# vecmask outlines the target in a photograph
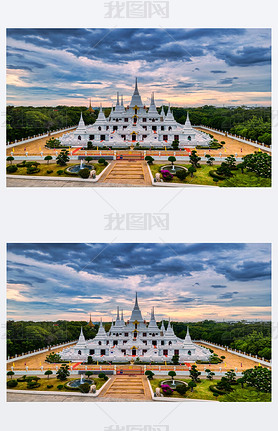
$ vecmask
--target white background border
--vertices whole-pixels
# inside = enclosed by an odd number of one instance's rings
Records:
[[[4,126],[5,100],[5,27],[57,27],[77,28],[82,27],[163,27],[167,28],[264,27],[273,28],[273,112],[278,112],[277,97],[277,3],[267,0],[263,2],[254,0],[226,2],[217,0],[188,2],[180,0],[170,0],[170,19],[155,18],[147,20],[121,19],[104,19],[104,0],[75,2],[51,0],[46,2],[13,0],[1,6],[1,70],[0,74],[1,106],[1,174],[0,178],[2,207],[1,216],[1,376],[5,376],[5,242],[109,242],[113,240],[119,242],[273,242],[273,287],[276,281],[277,247],[277,151],[273,150],[273,189],[240,189],[210,188],[166,189],[127,189],[123,188],[101,189],[56,188],[46,189],[5,189],[5,130]],[[105,427],[117,423],[122,426],[129,424],[169,424],[169,431],[194,430],[223,428],[227,430],[252,430],[273,429],[277,419],[277,389],[274,385],[273,403],[195,403],[168,404],[150,403],[78,403],[72,408],[71,403],[5,403],[5,392],[4,379],[1,379],[0,397],[1,421],[3,429],[29,431],[54,429],[103,431]],[[121,213],[133,212],[157,212],[165,205],[164,211],[170,213],[170,231],[104,231],[104,215],[113,211],[110,204]],[[274,357],[276,366],[278,314],[277,316],[277,286],[273,291]],[[277,146],[277,123],[273,130],[273,147]],[[278,375],[274,365],[274,377]]]

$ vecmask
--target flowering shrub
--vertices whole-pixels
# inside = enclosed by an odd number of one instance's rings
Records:
[[[172,395],[173,391],[170,387],[170,386],[166,384],[162,384],[161,386],[163,393],[163,394],[168,396]]]
[[[161,170],[161,175],[162,173],[163,180],[167,181],[171,181],[173,179],[173,175],[167,170]]]

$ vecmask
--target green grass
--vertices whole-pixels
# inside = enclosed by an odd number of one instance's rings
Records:
[[[209,386],[217,384],[220,380],[214,379],[211,382],[207,379],[202,379],[200,383],[199,382],[192,392],[189,388],[185,395],[181,395],[174,391],[171,397],[176,398],[181,398],[198,399],[218,401],[225,402],[271,402],[271,394],[258,392],[253,388],[249,387],[245,387],[242,389],[241,387],[237,387],[234,391],[227,395],[220,395],[217,397],[214,396],[212,392],[209,388]],[[155,394],[155,390],[164,379],[152,379],[150,381],[152,388]],[[177,379],[188,383],[192,379]]]
[[[211,186],[230,187],[271,187],[271,179],[258,177],[253,173],[249,172],[245,172],[242,174],[240,170],[234,172],[234,176],[230,179],[224,180],[217,183],[213,181],[213,178],[209,175],[209,171],[217,169],[218,165],[212,166],[205,165],[201,165],[194,174],[193,179],[189,174],[185,180],[181,180],[174,176],[172,181],[168,183],[190,184],[207,185]],[[166,165],[160,164],[154,164],[149,166],[154,177],[156,173],[160,172],[161,167]],[[178,164],[181,166],[188,168],[192,165],[190,164]]]
[[[17,386],[13,388],[10,389],[14,390],[22,390],[43,391],[59,391],[57,388],[58,385],[63,385],[68,382],[74,380],[75,380],[79,377],[73,378],[69,378],[65,381],[61,381],[54,377],[48,379],[46,378],[42,378],[37,382],[40,383],[40,387],[32,389],[28,389],[27,386],[27,382],[18,382]],[[97,390],[101,388],[105,382],[104,380],[93,376],[91,376],[90,379],[94,380],[96,387]],[[64,388],[60,390],[60,391],[65,392],[70,392],[70,389],[66,389]],[[47,388],[47,385],[53,385],[53,387],[51,388]]]
[[[75,165],[80,163],[77,162],[75,163],[69,163],[65,166],[60,166],[55,163],[46,164],[44,163],[39,165],[38,168],[40,171],[36,173],[32,174],[27,174],[27,168],[25,167],[19,167],[16,172],[15,172],[9,175],[15,175],[36,176],[43,176],[52,177],[54,176],[71,178],[69,177],[76,177],[81,178],[77,175],[73,174],[67,174],[63,172],[63,174],[59,175],[58,176],[57,171],[62,170],[64,171],[67,168]],[[90,163],[95,167],[96,173],[96,175],[98,175],[102,172],[105,167],[105,166],[98,163]],[[49,174],[46,172],[49,170],[53,170],[53,172]]]

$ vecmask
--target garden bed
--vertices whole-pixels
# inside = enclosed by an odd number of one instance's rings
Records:
[[[40,164],[38,166],[39,172],[36,172],[31,174],[27,174],[27,170],[26,167],[19,167],[15,172],[11,173],[8,174],[10,175],[14,175],[35,176],[58,177],[65,177],[69,178],[71,177],[76,178],[80,178],[78,174],[70,173],[65,172],[67,168],[75,165],[79,163],[77,162],[75,163],[69,163],[65,166],[60,166],[55,163],[45,164],[46,163]],[[92,163],[96,171],[96,175],[98,175],[107,167],[102,164],[96,163]],[[57,174],[58,171],[64,171],[60,174]],[[52,171],[51,173],[47,173],[47,171]],[[8,163],[7,166],[11,166]],[[14,165],[16,165],[15,162]]]

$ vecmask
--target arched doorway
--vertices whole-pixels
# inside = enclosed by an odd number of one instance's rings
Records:
[[[135,141],[136,139],[136,135],[134,132],[132,135],[132,141]]]
[[[132,351],[132,356],[136,356],[136,348],[133,348]]]

